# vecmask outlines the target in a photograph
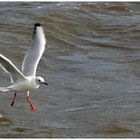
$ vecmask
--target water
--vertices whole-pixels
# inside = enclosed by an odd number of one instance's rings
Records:
[[[140,7],[139,3],[91,3],[78,3],[71,2],[69,3],[64,2],[56,3],[33,3],[29,2],[25,3],[21,2],[17,3],[0,2],[0,52],[9,58],[20,70],[23,58],[28,49],[31,45],[33,24],[38,21],[43,25],[47,40],[47,44],[45,52],[39,64],[37,74],[46,78],[49,85],[48,87],[42,86],[39,89],[32,92],[31,97],[33,102],[39,109],[34,112],[30,112],[29,107],[26,101],[26,94],[18,94],[15,106],[11,108],[10,104],[13,97],[14,93],[0,93],[0,137],[64,137],[114,137],[140,137]],[[9,85],[9,77],[0,69],[0,80],[1,86]]]

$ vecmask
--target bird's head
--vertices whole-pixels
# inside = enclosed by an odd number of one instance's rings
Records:
[[[47,81],[46,83],[43,77],[39,76],[37,78],[36,76],[36,80],[35,78],[37,84],[39,85],[43,84],[48,85]]]

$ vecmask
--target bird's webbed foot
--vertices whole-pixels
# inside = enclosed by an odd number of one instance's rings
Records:
[[[12,101],[11,106],[13,106],[15,102],[17,92],[15,92],[14,97]]]
[[[33,111],[34,111],[38,108],[36,106],[32,104],[29,94],[29,92],[27,92],[27,102],[28,102],[30,106],[30,110]]]

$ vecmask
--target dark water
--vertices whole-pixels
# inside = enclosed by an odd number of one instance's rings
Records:
[[[10,103],[14,93],[0,93],[0,137],[75,137],[140,137],[140,3],[87,3],[62,2],[58,3],[32,3],[30,2],[24,3],[0,2],[0,52],[9,58],[19,68],[21,68],[21,64],[25,53],[31,45],[33,23],[39,22],[43,25],[47,40],[47,44],[45,52],[39,64],[37,74],[46,78],[49,84],[47,88],[43,86],[32,92],[31,97],[33,102],[39,109],[34,112],[30,112],[29,107],[26,101],[26,94],[18,94],[15,106],[11,108]],[[9,85],[9,77],[0,69],[0,86]]]

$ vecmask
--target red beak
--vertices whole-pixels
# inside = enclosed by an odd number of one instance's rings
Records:
[[[48,85],[48,83],[46,82],[42,82],[43,84]]]

